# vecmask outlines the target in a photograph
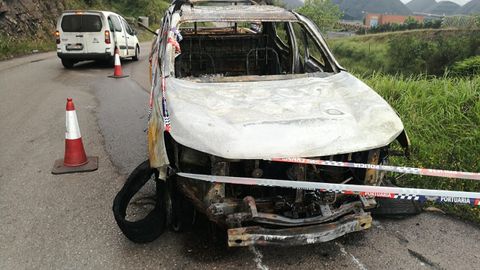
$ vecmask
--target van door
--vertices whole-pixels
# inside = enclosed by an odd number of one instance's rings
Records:
[[[103,21],[101,16],[96,14],[86,14],[82,16],[82,27],[86,49],[88,53],[92,53],[96,54],[105,53],[105,35],[102,31],[103,27]]]
[[[134,32],[133,30],[127,22],[122,18],[122,22],[124,25],[126,37],[126,41],[127,51],[128,56],[134,56],[135,52],[135,47]]]
[[[107,18],[112,22],[114,29],[113,38],[115,45],[119,48],[119,52],[121,57],[126,57],[127,55],[127,45],[125,31],[119,18],[117,15],[111,15]]]
[[[87,53],[87,49],[85,44],[84,35],[82,31],[82,15],[74,14],[66,14],[62,16],[60,28],[61,26],[62,33],[61,37],[62,45],[66,47],[62,48],[65,53],[74,54],[79,53],[77,54]]]

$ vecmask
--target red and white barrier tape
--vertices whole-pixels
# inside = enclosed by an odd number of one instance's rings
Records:
[[[409,200],[428,201],[434,201],[440,203],[469,204],[475,206],[480,206],[480,193],[476,192],[451,191],[441,190],[421,189],[397,187],[357,185],[299,181],[283,180],[272,179],[252,178],[206,175],[183,173],[178,173],[179,176],[187,178],[216,183],[274,187],[278,187],[307,190],[318,190],[324,192],[332,192],[353,195],[358,195],[374,197]]]
[[[346,162],[323,160],[319,160],[300,158],[273,158],[268,161],[291,163],[308,164],[325,166],[342,167],[349,168],[370,169],[384,171],[418,175],[439,177],[452,178],[463,179],[476,180],[480,180],[480,173],[468,172],[454,171],[434,169],[403,167],[384,165],[367,164],[359,163]]]

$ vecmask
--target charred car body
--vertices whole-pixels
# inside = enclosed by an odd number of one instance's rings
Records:
[[[306,17],[279,7],[248,1],[195,1],[174,3],[166,13],[152,55],[152,73],[151,114],[148,131],[149,149],[149,173],[155,173],[159,184],[165,189],[157,201],[158,214],[164,216],[160,223],[171,223],[177,230],[191,221],[192,212],[186,210],[185,205],[192,204],[197,212],[203,213],[213,222],[228,229],[228,246],[305,244],[332,240],[345,234],[370,228],[372,219],[368,210],[376,206],[375,199],[355,195],[330,193],[325,191],[215,183],[200,181],[194,177],[180,177],[177,173],[237,177],[252,179],[269,179],[376,185],[382,185],[383,173],[368,169],[353,169],[273,162],[271,158],[296,157],[375,164],[385,164],[391,152],[389,146],[397,140],[406,151],[409,144],[403,125],[395,111],[374,91],[339,65],[330,51],[316,26]],[[123,231],[129,236],[121,219],[126,216],[123,210],[123,216],[116,219]],[[150,239],[158,235],[152,232]],[[127,202],[119,203],[126,207]]]

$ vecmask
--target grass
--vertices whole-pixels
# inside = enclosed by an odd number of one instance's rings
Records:
[[[42,52],[55,50],[55,43],[52,35],[52,40],[47,40],[43,38],[25,39],[27,38],[19,39],[13,39],[3,35],[0,35],[0,60],[3,60],[18,56],[23,55],[29,54],[35,52]]]
[[[395,158],[390,161],[395,165],[465,171],[480,172],[480,76],[460,78],[440,77],[389,75],[374,74],[363,79],[389,102],[398,112],[410,137],[412,146],[412,154],[410,159]],[[396,180],[398,185],[412,187],[450,190],[473,191],[478,192],[480,188],[480,182],[467,180],[448,180],[440,178],[413,176],[409,175]],[[480,223],[480,208],[463,206],[439,205],[443,209],[452,214]]]
[[[375,42],[368,40],[364,40],[360,38],[343,38],[341,39],[337,39],[329,40],[329,45],[338,61],[345,67],[350,70],[362,75],[371,74],[374,70],[378,72],[386,72],[386,67],[387,51],[388,47],[386,43],[382,42]]]

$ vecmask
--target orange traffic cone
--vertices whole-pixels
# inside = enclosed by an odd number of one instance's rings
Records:
[[[81,136],[74,104],[71,98],[67,98],[66,111],[66,122],[65,145],[65,150],[64,159],[59,159],[55,161],[52,171],[53,174],[60,174],[78,172],[94,171],[94,170],[98,169],[98,157],[87,157],[84,148]]]
[[[123,75],[119,53],[118,47],[116,47],[115,50],[115,55],[114,70],[114,74],[107,77],[116,78],[124,78],[130,76],[128,75]]]

